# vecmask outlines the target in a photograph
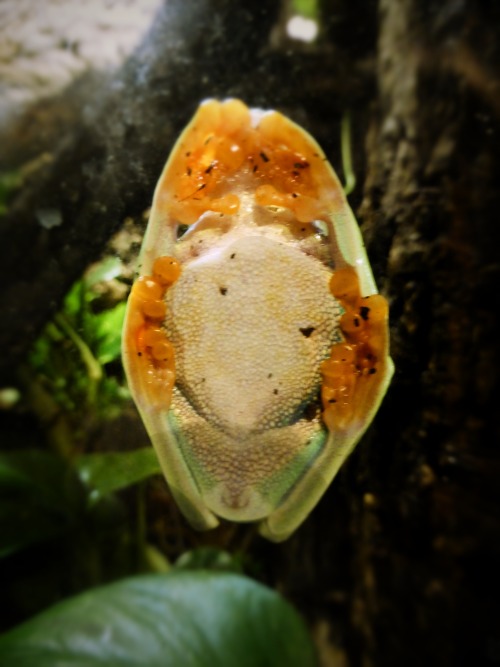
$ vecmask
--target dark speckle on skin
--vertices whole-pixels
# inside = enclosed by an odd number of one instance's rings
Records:
[[[360,309],[360,314],[363,320],[367,321],[368,320],[370,308],[365,306],[362,306]]]
[[[298,328],[301,333],[305,338],[309,338],[315,330],[315,327],[306,327],[302,328]]]

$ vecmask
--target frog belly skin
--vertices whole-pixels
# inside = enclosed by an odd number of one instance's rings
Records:
[[[159,181],[141,253],[139,275],[130,295],[123,337],[123,356],[130,389],[146,426],[171,489],[183,513],[196,529],[216,527],[219,517],[234,521],[258,521],[261,534],[274,541],[286,539],[309,514],[376,413],[392,374],[392,363],[388,355],[387,310],[385,299],[377,294],[358,228],[334,173],[313,138],[279,113],[250,110],[238,100],[205,102],[179,139]]]
[[[283,486],[282,471],[316,439],[325,440],[318,404],[314,419],[304,419],[304,410],[317,399],[321,380],[319,366],[338,337],[336,325],[340,308],[329,290],[329,273],[320,261],[279,242],[257,236],[237,239],[222,250],[191,263],[168,293],[166,327],[167,335],[176,350],[176,374],[179,399],[174,395],[172,410],[184,436],[180,438],[206,505],[221,517],[237,520],[263,519],[273,509],[269,491],[261,495],[258,491],[261,485]],[[286,469],[286,483],[297,473]],[[294,286],[291,291],[283,290],[283,283]]]

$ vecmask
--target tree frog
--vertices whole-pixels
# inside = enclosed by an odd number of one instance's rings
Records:
[[[308,516],[373,418],[389,384],[394,367],[389,356],[387,302],[377,291],[358,227],[338,179],[319,145],[307,132],[279,112],[250,109],[238,99],[204,101],[177,141],[159,179],[139,260],[139,274],[129,297],[123,337],[123,360],[130,388],[174,497],[193,528],[202,529],[217,527],[220,518],[237,522],[257,522],[261,534],[274,542],[285,540]]]

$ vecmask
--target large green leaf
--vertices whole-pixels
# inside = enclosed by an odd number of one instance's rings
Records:
[[[136,577],[93,590],[61,603],[21,626],[0,637],[0,665],[20,667],[303,667],[313,667],[316,663],[313,647],[300,617],[278,594],[243,576],[228,573],[182,572]]]

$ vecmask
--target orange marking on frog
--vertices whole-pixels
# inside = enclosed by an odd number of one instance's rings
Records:
[[[340,320],[339,325],[345,341],[332,345],[330,357],[322,363],[320,369],[323,376],[322,391],[323,419],[330,430],[341,428],[351,422],[354,413],[363,409],[363,405],[369,395],[370,384],[378,371],[385,354],[388,307],[386,299],[378,294],[366,297],[361,297],[357,275],[353,267],[345,267],[334,272],[330,282],[330,289],[333,295],[340,303],[345,311]]]
[[[140,276],[133,285],[130,296],[130,317],[127,329],[128,347],[137,355],[137,366],[143,377],[147,399],[153,407],[168,407],[175,382],[175,359],[173,347],[161,326],[166,313],[166,306],[164,300],[166,290],[176,281],[180,274],[180,265],[175,258],[163,256],[155,260],[151,276]]]
[[[331,177],[326,174],[324,159],[296,129],[283,126],[282,117],[276,112],[264,114],[257,126],[253,127],[249,109],[239,100],[230,100],[223,103],[209,102],[204,105],[203,114],[191,128],[172,161],[164,180],[164,200],[172,217],[182,224],[193,224],[204,213],[209,210],[232,216],[238,211],[239,201],[236,195],[226,193],[228,178],[245,170],[254,181],[256,201],[263,206],[280,206],[291,209],[299,222],[310,222],[326,215],[319,192],[320,184]],[[331,193],[333,204],[336,193]]]

